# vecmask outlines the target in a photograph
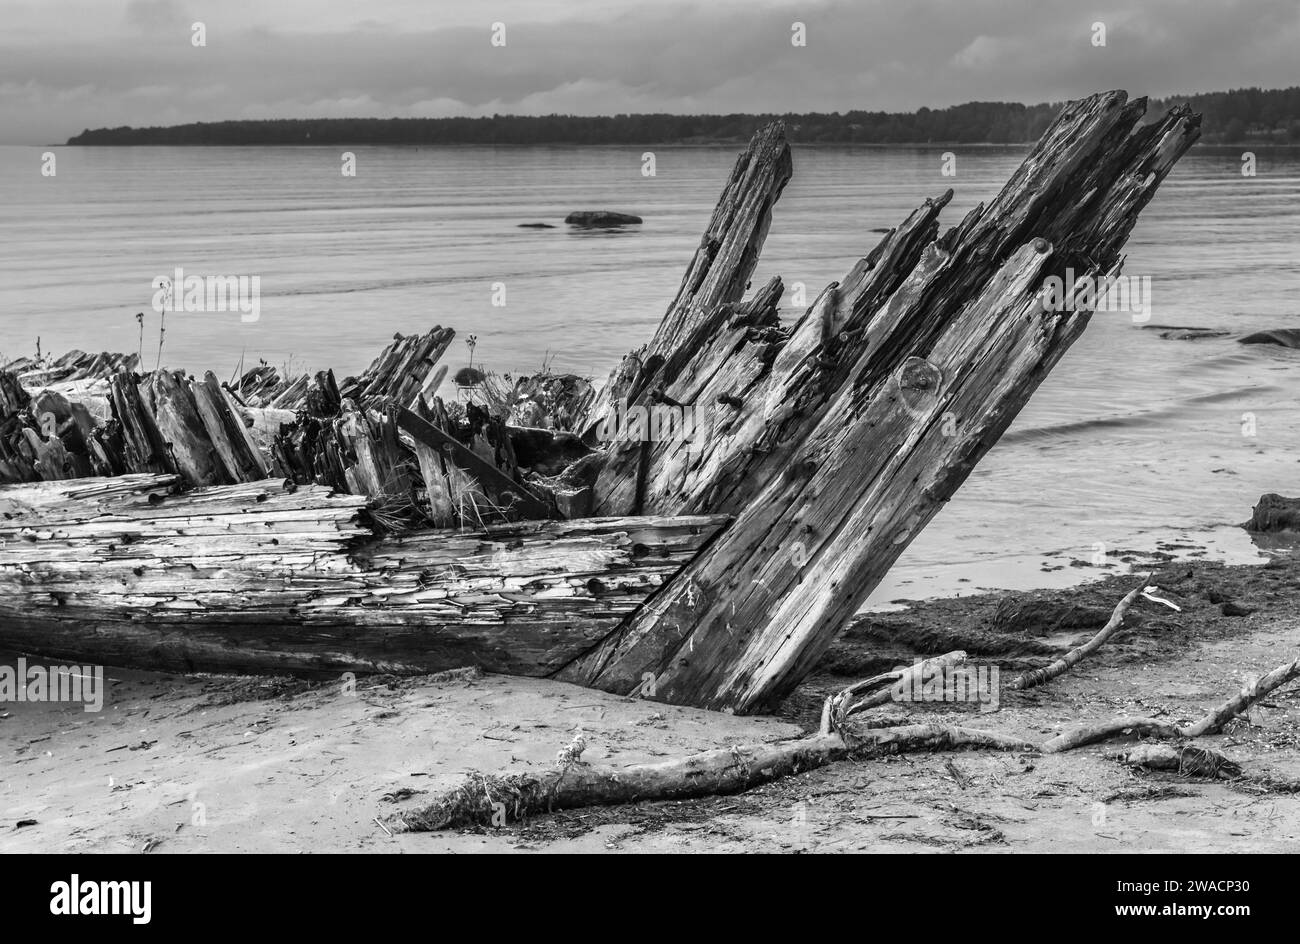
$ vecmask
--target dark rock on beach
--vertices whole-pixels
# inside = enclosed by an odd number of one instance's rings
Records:
[[[1257,532],[1300,531],[1300,499],[1285,497],[1272,493],[1262,495],[1257,504],[1253,509],[1252,518],[1244,526],[1248,531]]]
[[[587,227],[608,227],[643,223],[642,217],[618,212],[603,211],[576,211],[568,215],[565,220],[566,224]]]
[[[1247,607],[1232,601],[1228,601],[1222,604],[1221,609],[1222,615],[1229,617],[1242,617],[1247,616],[1255,612],[1254,608]]]
[[[1160,325],[1144,325],[1144,329],[1156,332],[1160,338],[1168,340],[1199,340],[1209,338],[1224,337],[1230,335],[1230,331],[1190,326]]]
[[[1254,333],[1240,339],[1241,344],[1271,344],[1291,348],[1300,348],[1300,329],[1272,329]]]

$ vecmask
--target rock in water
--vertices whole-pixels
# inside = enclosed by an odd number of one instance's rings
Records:
[[[565,222],[571,225],[590,227],[608,227],[643,223],[642,218],[634,215],[610,211],[575,211],[567,216]]]
[[[1253,510],[1252,519],[1244,525],[1248,531],[1257,532],[1300,531],[1300,499],[1283,497],[1277,494],[1270,493],[1262,495]]]
[[[1160,338],[1170,340],[1197,340],[1230,336],[1230,331],[1199,327],[1166,325],[1143,325],[1144,329],[1157,332]]]
[[[542,222],[534,222],[532,223],[524,223],[518,224],[518,228],[543,229],[551,229],[556,227],[551,224]]]
[[[1291,348],[1300,348],[1300,329],[1273,329],[1254,333],[1240,339],[1241,344],[1271,344]]]

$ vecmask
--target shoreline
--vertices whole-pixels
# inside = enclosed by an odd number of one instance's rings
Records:
[[[913,562],[904,557],[896,564],[859,612],[888,612],[931,600],[1010,592],[1067,591],[1090,583],[1173,562],[1211,561],[1234,566],[1262,566],[1267,562],[1270,549],[1279,542],[1273,536],[1252,534],[1239,525],[1222,524],[1195,528],[1172,528],[1148,531],[1149,542],[1137,548],[1135,540],[1108,550],[1102,563],[1098,563],[1084,549],[1062,549],[1045,553],[1012,553],[982,561],[964,560]]]
[[[296,142],[221,144],[217,143],[102,143],[11,144],[6,146],[46,149],[53,148],[288,148],[300,149],[371,148],[457,149],[484,148],[518,150],[535,149],[616,149],[652,147],[715,149],[721,147],[743,147],[747,139],[739,137],[718,140],[671,142],[655,141],[608,144],[575,142],[501,143],[356,143],[340,142],[327,144]],[[949,141],[899,142],[803,142],[795,140],[790,145],[796,148],[839,149],[885,149],[946,148],[1027,149],[1035,144],[1036,140],[1013,142],[971,142]],[[1191,150],[1246,147],[1255,149],[1300,150],[1300,143],[1263,142],[1250,140],[1238,141],[1202,141],[1193,145]]]

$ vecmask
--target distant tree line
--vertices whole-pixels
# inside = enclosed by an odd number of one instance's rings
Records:
[[[1148,116],[1157,115],[1182,102],[1188,102],[1195,111],[1203,115],[1203,140],[1212,143],[1248,143],[1252,141],[1293,144],[1300,143],[1300,86],[1281,89],[1264,90],[1254,87],[1223,92],[1215,92],[1157,100],[1153,99],[1148,110]]]
[[[911,113],[852,111],[846,113],[693,115],[629,114],[602,117],[497,115],[477,118],[348,118],[202,122],[166,127],[89,129],[69,139],[68,145],[410,145],[681,144],[743,141],[775,117],[785,119],[792,142],[829,144],[1024,143],[1037,140],[1060,109],[1060,103],[1031,105],[1000,102],[976,102],[940,109],[923,108]],[[1151,101],[1147,114],[1151,118],[1184,101],[1203,114],[1203,140],[1212,143],[1245,143],[1253,141],[1300,144],[1300,86],[1278,90],[1244,89]]]

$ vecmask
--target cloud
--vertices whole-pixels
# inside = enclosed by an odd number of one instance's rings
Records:
[[[1155,96],[1232,87],[1294,85],[1294,50],[1300,42],[1300,6],[1292,0],[1231,0],[1215,5],[1169,0],[1082,9],[1075,0],[1010,5],[992,0],[850,0],[653,5],[605,0],[592,6],[512,0],[485,8],[476,0],[441,0],[435,7],[413,0],[370,0],[360,20],[352,2],[223,0],[221,4],[156,0],[83,6],[72,0],[75,16],[60,15],[53,5],[19,5],[0,45],[0,140],[46,144],[91,127],[250,117],[309,117],[315,115],[448,115],[569,113],[902,110],[980,100],[1056,101],[1116,86]],[[190,17],[207,23],[208,47],[190,45]],[[490,45],[491,20],[507,22],[507,47]],[[797,20],[807,25],[807,47],[791,46],[791,24]],[[1107,23],[1107,47],[1091,46],[1091,24]]]
[[[950,60],[950,64],[960,70],[984,71],[996,64],[998,60],[1012,53],[1013,48],[1010,42],[980,34],[970,44],[961,50]]]
[[[148,34],[163,34],[169,31],[183,32],[188,29],[193,21],[182,6],[175,0],[130,0],[126,7],[124,20],[131,29]]]

